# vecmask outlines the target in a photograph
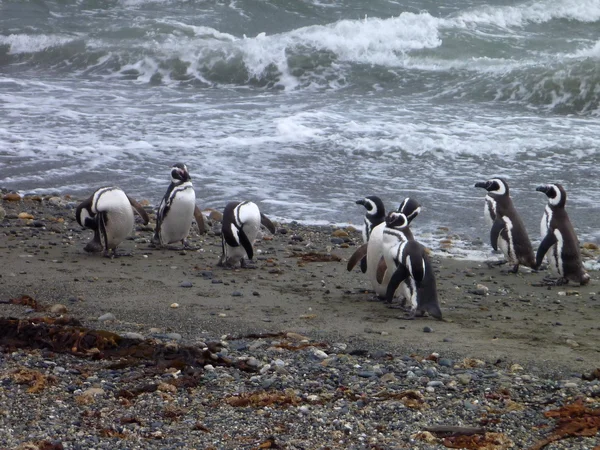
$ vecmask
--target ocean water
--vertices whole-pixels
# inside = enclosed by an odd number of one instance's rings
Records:
[[[424,207],[414,224],[415,235],[431,233],[442,226],[461,236],[488,239],[489,231],[483,219],[483,191],[472,184],[496,176],[505,177],[533,240],[539,240],[539,223],[546,200],[534,187],[549,182],[561,182],[569,193],[568,210],[582,240],[600,240],[600,0],[547,0],[525,1],[491,0],[271,0],[186,1],[179,0],[0,0],[0,186],[26,193],[68,193],[83,197],[102,185],[118,185],[135,197],[157,204],[168,186],[170,165],[180,161],[189,165],[201,207],[222,208],[228,200],[256,200],[270,217],[318,224],[361,223],[363,211],[354,201],[367,195],[378,195],[393,209],[407,196],[415,197]]]

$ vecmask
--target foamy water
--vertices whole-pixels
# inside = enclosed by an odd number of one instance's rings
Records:
[[[515,203],[535,241],[546,199],[534,187],[547,182],[563,182],[569,194],[568,209],[582,239],[598,240],[600,111],[600,2],[588,0],[519,2],[508,6],[493,1],[483,4],[465,0],[449,2],[294,2],[258,5],[241,1],[225,4],[132,0],[113,3],[44,1],[24,4],[0,3],[0,186],[24,192],[85,194],[102,185],[114,184],[157,205],[169,182],[169,165],[181,160],[190,167],[201,206],[220,208],[232,199],[255,199],[270,216],[309,223],[361,223],[363,211],[353,202],[367,195],[380,195],[391,209],[406,196],[413,196],[425,206],[415,225],[423,240],[438,241],[437,229],[443,225],[461,242],[489,238],[482,214],[484,193],[472,184],[496,175],[508,178]]]

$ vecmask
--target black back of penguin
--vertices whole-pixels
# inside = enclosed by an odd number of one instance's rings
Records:
[[[536,267],[532,245],[524,224],[513,204],[508,184],[503,178],[496,177],[484,182],[478,182],[474,186],[486,189],[486,216],[492,221],[492,227],[490,233],[491,246],[497,251],[500,239],[504,240],[504,245],[500,245],[507,261],[515,265],[512,271],[517,272],[519,264],[532,268]]]
[[[546,255],[553,270],[564,280],[570,280],[585,285],[591,280],[583,266],[579,244],[579,240],[565,208],[567,198],[567,194],[562,185],[556,183],[537,187],[536,191],[543,192],[549,198],[546,206],[541,225],[542,239],[536,257],[536,264],[539,266]]]

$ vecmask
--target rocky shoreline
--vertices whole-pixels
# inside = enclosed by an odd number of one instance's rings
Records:
[[[0,303],[0,316],[15,318],[14,332],[26,330],[34,317],[44,317],[54,336],[63,336],[53,347],[23,343],[23,335],[0,340],[0,448],[203,448],[372,449],[503,448],[594,449],[600,446],[599,425],[600,377],[598,272],[594,272],[589,286],[540,287],[541,273],[510,274],[478,262],[434,256],[444,321],[428,318],[404,321],[400,310],[372,299],[367,280],[360,272],[346,272],[345,263],[362,238],[355,229],[279,224],[277,233],[259,240],[256,269],[226,270],[216,267],[221,244],[216,232],[190,238],[199,251],[157,250],[150,245],[151,228],[138,225],[135,235],[122,246],[134,256],[109,259],[82,252],[90,233],[80,230],[73,217],[73,198],[32,196],[0,202],[5,214],[0,219]],[[103,336],[119,349],[126,344],[130,352],[112,355],[95,340],[94,347],[57,345],[72,338],[74,329],[84,336]],[[597,249],[589,246],[586,257],[598,260]],[[559,439],[570,433],[586,435]]]

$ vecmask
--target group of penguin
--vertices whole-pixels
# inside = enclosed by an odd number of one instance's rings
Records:
[[[390,302],[397,296],[410,301],[408,319],[428,314],[440,320],[442,316],[437,295],[435,275],[424,246],[415,240],[409,226],[422,209],[414,199],[406,198],[396,211],[385,214],[385,206],[379,197],[371,196],[355,202],[366,207],[363,236],[364,244],[355,251],[348,262],[347,268],[350,272],[360,260],[361,272],[366,273],[377,296]],[[541,232],[542,240],[535,255],[527,231],[511,199],[507,182],[501,178],[494,178],[483,182],[476,183],[475,187],[486,189],[484,214],[491,228],[490,241],[494,250],[501,250],[505,259],[494,264],[512,264],[510,272],[517,273],[520,265],[524,265],[536,271],[540,268],[545,256],[550,269],[557,278],[547,281],[559,285],[571,281],[584,285],[590,282],[590,275],[584,270],[577,236],[565,208],[567,194],[561,184],[550,184],[537,187],[537,191],[545,193],[548,199],[541,222]]]
[[[355,202],[365,207],[363,243],[348,260],[347,269],[351,272],[359,262],[361,271],[366,274],[377,296],[389,302],[398,297],[403,299],[402,307],[409,301],[407,319],[427,314],[442,320],[434,271],[425,247],[414,238],[410,228],[411,221],[421,212],[421,205],[412,198],[405,198],[397,210],[386,214],[382,200],[376,196],[370,196]],[[501,178],[494,178],[474,185],[486,189],[484,214],[491,227],[490,238],[493,250],[501,250],[506,259],[496,264],[510,263],[515,274],[521,264],[537,271],[546,257],[549,267],[557,277],[553,282],[559,285],[571,281],[586,285],[591,279],[583,267],[578,239],[565,208],[567,194],[560,184],[542,185],[535,190],[545,193],[548,199],[541,223],[542,241],[535,255],[525,227],[512,202],[507,182]],[[117,246],[131,233],[134,223],[133,211],[137,211],[146,225],[150,219],[143,207],[117,187],[104,187],[97,190],[76,208],[76,218],[79,224],[94,231],[93,239],[83,249],[88,252],[104,252],[105,256],[115,256]],[[159,247],[166,247],[179,242],[186,248],[191,248],[186,241],[194,219],[201,234],[207,231],[203,215],[197,205],[195,191],[186,164],[178,163],[171,167],[171,182],[158,207],[153,244]],[[254,255],[253,245],[262,224],[273,234],[276,230],[270,219],[261,213],[257,205],[251,201],[229,202],[224,209],[221,229],[222,253],[218,265],[230,267],[240,264],[243,268]]]
[[[104,252],[104,255],[114,257],[118,246],[131,233],[134,223],[134,210],[140,215],[146,225],[150,220],[143,207],[118,187],[104,187],[97,190],[76,208],[76,220],[82,226],[94,231],[93,239],[83,249],[88,252]],[[158,247],[167,247],[180,241],[184,248],[191,248],[186,241],[194,219],[201,234],[207,232],[203,214],[197,206],[195,192],[187,166],[182,163],[176,163],[171,168],[171,182],[158,207],[155,232],[151,242]],[[246,259],[253,260],[253,245],[261,224],[275,234],[275,226],[259,209],[255,203],[248,201],[228,203],[224,209],[222,223],[222,253],[218,265],[223,266],[234,266],[239,263],[242,267],[246,267]]]

